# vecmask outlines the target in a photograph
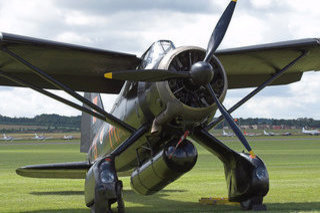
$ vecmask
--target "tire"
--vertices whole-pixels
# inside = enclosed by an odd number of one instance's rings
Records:
[[[96,210],[95,204],[93,204],[90,208],[90,212],[93,213],[113,213],[111,209],[109,208],[108,210],[104,210],[100,209],[101,211],[100,212]]]
[[[240,204],[243,210],[251,210],[264,206],[264,208],[266,207],[262,204],[263,200],[263,197],[254,197],[252,198],[251,198],[245,201],[240,202]]]

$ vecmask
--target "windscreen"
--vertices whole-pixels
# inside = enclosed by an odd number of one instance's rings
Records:
[[[142,59],[142,63],[140,68],[144,69],[148,69],[155,68],[157,67],[161,60],[167,53],[173,49],[175,49],[175,47],[172,41],[166,40],[159,40],[151,45],[149,49],[143,54]]]

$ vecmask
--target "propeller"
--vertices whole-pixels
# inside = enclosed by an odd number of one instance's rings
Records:
[[[220,45],[224,37],[227,30],[232,17],[234,12],[237,0],[232,0],[227,7],[219,20],[211,36],[210,40],[208,44],[206,55],[204,61],[208,63],[214,53]]]
[[[179,71],[160,69],[139,69],[135,70],[126,70],[113,72],[109,72],[104,74],[104,77],[108,79],[122,80],[137,81],[143,81],[152,82],[163,81],[172,79],[177,78],[189,78],[191,77],[190,72],[186,71]]]
[[[214,53],[221,43],[227,30],[233,14],[236,4],[237,0],[232,0],[227,7],[218,22],[210,38],[204,60],[196,63],[192,65],[190,72],[186,71],[151,69],[124,70],[124,71],[109,72],[105,73],[104,77],[108,79],[120,80],[143,81],[154,82],[159,81],[163,81],[172,79],[177,78],[190,78],[195,85],[205,85],[211,82],[214,76],[214,71],[209,62],[214,54]]]
[[[201,67],[198,68],[199,72],[206,73],[208,68],[203,66],[208,64],[217,49],[220,45],[224,37],[229,25],[234,12],[237,0],[232,0],[227,7],[218,22],[213,32],[209,41],[207,49],[205,58],[203,62],[201,62]],[[251,147],[232,117],[217,97],[210,83],[212,79],[211,79],[206,85],[207,90],[208,90],[217,106],[218,106],[219,110],[226,120],[236,135],[244,146],[248,151],[252,157],[256,157]],[[203,81],[202,84],[206,82]],[[191,72],[192,74],[192,67]]]
[[[219,100],[216,95],[210,84],[208,84],[207,87],[207,89],[210,93],[212,97],[217,105],[219,109],[219,110],[226,120],[233,131],[239,139],[240,141],[248,151],[249,152],[251,157],[254,158],[256,156],[253,151],[245,137],[239,128],[236,124],[234,120],[231,115],[230,115],[226,109]]]
[[[230,22],[234,12],[237,0],[232,0],[227,7],[217,24],[212,34],[208,44],[208,48],[207,49],[205,58],[202,64],[209,64],[209,62],[222,41],[228,28]],[[218,106],[219,110],[226,120],[236,135],[244,146],[248,151],[249,152],[251,157],[255,158],[255,155],[253,151],[248,142],[230,114],[228,112],[221,102],[220,102],[215,93],[210,83],[212,79],[206,84],[207,91],[208,90],[217,106]],[[207,68],[203,68],[204,69],[206,73],[207,72]],[[192,73],[192,68],[191,71]]]
[[[141,70],[133,70],[110,72],[106,73],[105,77],[109,79],[123,80],[144,81],[162,81],[169,80],[175,78],[189,78],[196,85],[201,86],[205,86],[208,91],[217,105],[219,110],[226,120],[236,135],[247,150],[252,158],[255,158],[255,155],[251,147],[232,117],[217,97],[210,83],[215,75],[214,70],[209,63],[215,52],[220,45],[224,37],[229,25],[234,12],[237,0],[231,0],[218,22],[210,38],[204,60],[196,63],[192,65],[190,71],[161,70],[157,69]]]

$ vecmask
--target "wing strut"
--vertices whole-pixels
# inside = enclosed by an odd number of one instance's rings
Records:
[[[145,123],[134,132],[132,133],[130,137],[126,139],[123,143],[110,153],[111,158],[112,157],[116,157],[118,156],[124,151],[128,148],[134,143],[138,140],[147,132],[150,127],[150,124],[146,123]]]
[[[64,91],[79,101],[95,110],[96,112],[84,110],[84,108],[67,100],[57,96],[49,92],[34,86],[15,78],[14,82],[22,82],[19,84],[32,86],[31,88],[48,96],[68,105],[85,112],[92,114],[94,113],[94,116],[107,122],[116,127],[128,132],[133,133],[136,129],[128,124],[108,113],[104,110],[82,96],[70,88],[53,78],[42,70],[31,64],[19,56],[5,47],[2,47],[2,51],[6,53],[15,60],[20,63],[29,68],[32,72],[36,74],[42,78],[46,81],[53,85],[58,89],[60,89]],[[8,75],[6,75],[2,72],[2,76],[7,76],[8,79]],[[10,79],[13,80],[13,78]],[[100,116],[97,115],[100,114]]]
[[[249,100],[267,86],[271,84],[274,80],[278,79],[282,74],[294,65],[299,61],[305,56],[307,55],[308,51],[302,51],[300,55],[288,64],[285,67],[278,71],[268,79],[255,89],[229,109],[228,112],[230,114],[241,106],[246,102]],[[209,124],[207,125],[206,129],[208,130],[219,124],[220,122],[224,120],[224,116],[222,115],[216,119]]]
[[[38,87],[30,83],[28,83],[16,77],[13,77],[4,72],[0,71],[0,76],[17,83],[21,85],[32,89],[42,94],[52,98],[69,106],[85,112],[104,121],[105,121],[105,117],[98,113],[90,109],[77,104],[70,101],[54,94],[48,91]]]

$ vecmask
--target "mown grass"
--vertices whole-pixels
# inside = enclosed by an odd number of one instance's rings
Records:
[[[84,160],[86,156],[79,153],[79,144],[71,143],[54,144],[50,143],[35,144],[16,141],[11,144],[1,142],[0,147],[0,212],[64,212],[89,212],[84,203],[83,188],[84,180],[60,180],[23,178],[15,174],[15,169],[24,165],[59,162],[78,161]],[[269,171],[270,179],[270,191],[265,199],[269,212],[320,212],[320,137],[308,137],[303,138],[293,137],[265,137],[255,141],[255,138],[248,138],[255,151],[266,163]],[[205,206],[198,203],[198,199],[202,197],[226,197],[227,193],[222,164],[214,156],[198,146],[199,157],[198,162],[194,169],[172,184],[167,187],[162,191],[152,196],[143,196],[135,194],[130,187],[129,178],[123,178],[124,184],[124,194],[127,212],[241,212],[240,207],[226,206]],[[226,144],[239,151],[243,149],[236,139],[227,138]]]

